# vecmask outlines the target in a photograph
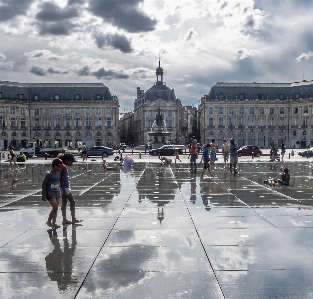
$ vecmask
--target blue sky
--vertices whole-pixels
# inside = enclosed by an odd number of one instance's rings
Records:
[[[184,105],[197,105],[202,96],[217,82],[295,82],[313,79],[313,5],[311,1],[303,0],[202,0],[183,0],[177,1],[165,0],[51,0],[0,0],[0,80],[25,82],[102,82],[119,98],[122,111],[133,109],[137,86],[147,91],[156,81],[155,72],[160,54],[166,84],[175,90],[176,95]]]

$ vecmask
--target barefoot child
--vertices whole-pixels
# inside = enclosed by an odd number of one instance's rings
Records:
[[[47,221],[46,224],[53,229],[56,229],[60,227],[60,226],[56,224],[57,213],[60,195],[60,190],[59,186],[60,180],[60,173],[62,162],[60,159],[54,159],[52,162],[52,168],[50,172],[47,172],[44,178],[42,185],[42,200],[44,201],[48,200],[52,208]]]
[[[77,220],[75,216],[75,200],[73,197],[72,192],[70,188],[70,180],[67,166],[72,166],[73,162],[77,162],[72,154],[59,154],[58,156],[63,162],[61,171],[60,176],[60,182],[62,197],[62,205],[61,207],[63,219],[62,223],[63,225],[68,224],[76,224],[80,222],[81,222],[81,220]],[[71,213],[72,221],[67,220],[66,215],[66,211],[67,199],[70,203],[70,209]]]
[[[176,165],[176,160],[180,160],[178,161],[182,162],[179,156],[178,150],[176,148],[174,152],[175,158],[175,163]]]
[[[103,160],[103,164],[101,166],[102,169],[105,170],[113,170],[113,167],[109,167],[106,163],[106,160]]]
[[[12,161],[18,170],[18,168],[19,168],[17,164],[16,165],[16,160],[17,158],[15,152],[14,154],[14,150],[12,146],[9,146],[8,148],[10,156],[10,159],[9,160],[11,169],[13,169],[12,165]]]

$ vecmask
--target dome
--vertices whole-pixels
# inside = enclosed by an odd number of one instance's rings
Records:
[[[159,74],[163,74],[163,68],[159,66],[156,70],[156,73]]]

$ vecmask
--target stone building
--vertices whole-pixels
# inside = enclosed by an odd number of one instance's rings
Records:
[[[134,143],[139,144],[144,144],[152,140],[156,143],[164,143],[170,141],[177,144],[185,144],[188,139],[188,136],[196,133],[196,123],[194,119],[196,116],[193,109],[183,106],[180,100],[176,96],[174,90],[169,88],[163,81],[164,73],[159,61],[159,65],[156,71],[157,82],[149,89],[146,92],[137,87],[137,97],[135,100],[133,114],[133,125],[132,130],[134,137]],[[127,116],[121,118],[121,122],[128,123]],[[162,128],[162,131],[153,132],[155,127]],[[157,117],[161,119],[161,124],[157,126]]]
[[[119,112],[119,103],[118,98],[110,93],[109,88],[101,83],[50,83],[18,83],[14,82],[0,81],[0,147],[5,148],[9,145],[13,145],[16,148],[20,148],[30,141],[39,141],[43,146],[50,147],[56,147],[61,146],[76,147],[80,142],[85,142],[88,147],[95,145],[102,145],[111,146],[115,143],[119,143],[117,131],[117,127]]]
[[[313,125],[312,108],[313,80],[293,83],[229,83],[219,82],[212,87],[209,94],[202,97],[201,102],[198,108],[201,138],[201,142],[206,143],[210,141],[214,137],[218,142],[220,148],[223,138],[228,138],[234,137],[238,145],[258,145],[262,147],[268,147],[273,137],[279,145],[283,139],[288,147],[304,147],[313,146],[313,138],[312,129]]]

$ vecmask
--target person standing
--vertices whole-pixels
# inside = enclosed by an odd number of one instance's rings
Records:
[[[270,158],[271,160],[275,160],[276,155],[277,157],[277,152],[278,148],[277,144],[275,140],[275,138],[273,138],[271,143],[270,144],[271,150],[271,154]]]
[[[58,159],[54,159],[52,162],[52,168],[49,173],[48,171],[46,174],[43,180],[42,185],[42,200],[44,201],[48,200],[52,208],[51,212],[49,214],[46,224],[53,229],[61,228],[60,227],[60,226],[56,224],[57,213],[58,209],[60,194],[60,190],[59,186],[60,180],[60,172],[62,165],[62,160]]]
[[[9,146],[8,148],[10,156],[9,163],[10,161],[10,168],[13,169],[12,165],[12,161],[18,170],[18,168],[19,168],[17,164],[16,163],[16,153],[15,155],[14,150],[12,146]]]
[[[284,157],[286,150],[286,146],[284,142],[284,140],[282,140],[281,145],[281,161],[284,162]]]
[[[222,153],[224,160],[224,168],[226,169],[229,158],[229,155],[230,147],[225,138],[223,141],[222,149]]]
[[[233,173],[233,169],[234,171],[234,177],[238,172],[237,168],[238,160],[238,147],[235,143],[234,138],[231,138],[230,141],[230,173]]]
[[[203,174],[204,176],[205,169],[208,169],[209,174],[213,177],[215,176],[211,173],[210,166],[210,151],[211,145],[209,144],[208,143],[203,151],[203,158],[202,156],[203,162],[203,169],[201,173],[200,178],[203,179]]]
[[[216,158],[216,154],[217,144],[215,143],[215,139],[212,139],[210,151],[210,164],[212,172],[214,169],[215,171],[214,164],[217,159]]]
[[[82,151],[82,157],[84,162],[85,160],[85,158],[87,162],[87,148],[85,144],[86,143],[82,143],[80,146],[80,150]]]
[[[175,158],[175,163],[176,165],[176,160],[180,160],[178,161],[182,162],[179,156],[178,150],[176,148],[174,152]]]
[[[196,158],[197,160],[197,141],[195,138],[191,143],[189,147],[190,157],[190,171],[196,171],[197,169]]]

